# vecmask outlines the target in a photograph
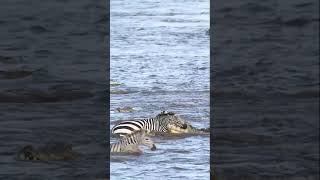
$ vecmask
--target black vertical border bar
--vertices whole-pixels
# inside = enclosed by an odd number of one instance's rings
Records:
[[[210,179],[213,179],[214,177],[213,157],[214,148],[213,144],[214,144],[213,136],[214,118],[214,108],[213,89],[214,81],[213,72],[214,68],[213,49],[213,33],[212,33],[214,28],[213,25],[214,16],[213,9],[213,0],[210,0],[210,29],[209,27],[210,41],[209,45],[210,53]]]
[[[226,1],[210,0],[210,126],[211,130],[210,141],[210,165],[211,179],[254,179],[319,179],[319,70],[319,1],[302,2],[292,1],[270,1],[267,7],[276,15],[274,19],[264,19],[264,22],[275,29],[255,33],[260,30],[266,29],[253,23],[266,15],[257,13],[263,12],[264,2],[251,0],[243,1]],[[222,117],[228,120],[235,117],[223,112],[216,107],[221,105],[221,100],[230,100],[232,92],[222,92],[231,89],[238,93],[234,97],[243,96],[231,103],[238,103],[245,107],[224,107],[223,111],[228,112],[236,109],[240,120],[242,115],[255,122],[255,128],[276,128],[286,130],[286,121],[297,120],[302,123],[305,118],[316,127],[302,139],[295,139],[302,130],[299,126],[293,127],[286,135],[276,136],[273,131],[267,135],[273,138],[269,142],[268,147],[275,146],[286,141],[302,147],[308,144],[317,154],[295,148],[290,149],[291,153],[305,153],[310,157],[297,159],[289,153],[282,153],[287,151],[285,144],[278,149],[266,153],[263,146],[259,146],[254,144],[242,145],[241,149],[245,149],[249,145],[255,148],[256,155],[233,147],[240,145],[240,142],[229,140],[228,145],[220,140],[224,135],[216,124],[222,125],[232,133],[238,131],[234,136],[245,131],[249,132],[249,127],[236,128],[236,124],[232,122],[224,123]],[[235,51],[240,47],[246,49],[247,45],[238,43],[227,50],[235,52],[235,58],[221,58],[223,53],[228,53],[223,46],[223,40],[238,41],[244,36],[251,39],[259,37],[263,35],[270,38],[263,41],[269,40],[269,46],[263,47],[257,42],[250,42],[251,53],[260,51],[264,48],[268,48],[274,51],[263,51],[262,57],[269,60],[268,64],[277,62],[277,67],[284,68],[277,71],[269,70],[264,73],[269,76],[275,78],[275,74],[281,74],[282,82],[280,83],[275,80],[269,83],[264,82],[257,85],[252,81],[245,79],[243,83],[237,87],[229,87],[221,82],[226,79],[217,76],[217,72],[221,72],[227,69],[225,61],[232,60],[228,65],[236,67],[241,64],[244,69],[257,70],[259,68],[248,67],[257,61],[251,57],[244,61],[242,57],[237,57],[240,53]],[[234,152],[234,155],[245,156],[248,163],[263,165],[266,171],[249,172],[248,165],[236,166],[231,162],[224,161],[222,166],[220,160],[226,151]],[[275,167],[279,168],[284,164],[303,169],[305,171],[282,172],[278,175],[267,175],[263,172],[270,171]],[[309,72],[309,76],[305,76],[305,83],[313,83],[306,92],[301,82],[291,81],[291,78],[296,77],[296,72],[302,73]],[[233,16],[244,19],[249,23],[243,24],[239,23],[235,20],[223,21]],[[304,11],[315,13],[308,16],[299,14],[297,7],[305,7]],[[257,154],[261,157],[266,154],[276,160],[272,161],[257,159]],[[263,120],[272,120],[283,125],[262,124]],[[243,28],[241,32],[234,31],[233,33],[227,32],[227,28],[240,28],[235,26]],[[256,104],[244,103],[248,98],[259,99]],[[251,16],[247,11],[251,8],[255,6],[256,16]],[[299,103],[299,109],[295,112],[289,109],[295,107],[295,103]],[[292,66],[296,70],[288,72],[284,67]],[[273,117],[274,112],[282,113],[280,118]],[[306,46],[313,51],[307,54],[304,50]],[[252,73],[250,77],[260,79],[257,74]],[[229,11],[229,17],[224,16],[223,11]],[[267,85],[273,88],[270,92],[266,89]],[[279,91],[280,84],[286,91]],[[283,42],[291,40],[293,45]],[[246,136],[239,139],[246,142]],[[285,40],[278,39],[270,37],[280,37]],[[305,27],[312,25],[313,29]],[[218,145],[219,153],[215,150]],[[221,37],[221,35],[228,36],[228,38]],[[297,92],[290,92],[291,88]],[[267,141],[262,138],[258,141]],[[220,151],[222,145],[226,146]],[[297,29],[301,30],[299,35]],[[256,168],[263,169],[257,165]],[[234,145],[230,143],[239,143]]]
[[[6,136],[10,136],[12,145],[7,153],[3,153],[5,142],[0,142],[0,179],[53,179],[60,177],[57,179],[110,179],[109,131],[110,113],[109,109],[110,99],[109,87],[110,67],[110,2],[105,0],[97,1],[88,0],[80,1],[39,1],[26,2],[5,0],[0,2],[0,57],[17,66],[23,64],[21,71],[31,71],[31,76],[39,79],[34,81],[30,78],[21,79],[12,87],[8,85],[0,87],[0,107],[7,107],[12,108],[6,113],[1,112],[2,119],[11,120],[15,126]],[[74,150],[81,155],[78,161],[72,161],[56,164],[58,168],[46,169],[51,164],[26,163],[15,159],[16,152],[26,145],[33,143],[36,147],[44,145],[45,141],[62,141],[76,146],[80,144],[85,150],[89,149],[90,153]],[[77,71],[77,63],[71,64],[72,60],[77,60],[68,57],[77,57],[79,50],[85,50],[89,45],[93,45],[99,49],[93,48],[98,58],[91,61],[90,56],[87,63],[97,71],[82,74],[84,70]],[[95,112],[99,118],[90,117],[84,109],[73,109],[79,103],[95,106],[89,108],[89,113]],[[60,55],[61,47],[46,46],[49,38],[55,44],[71,45]],[[88,81],[89,90],[82,91],[91,95],[82,97],[71,91],[82,92],[81,85]],[[1,94],[7,89],[18,89],[14,98],[6,98]],[[80,17],[77,10],[83,7],[86,16],[82,22],[71,21]],[[31,122],[35,116],[41,117],[39,123],[31,123],[27,127],[23,121],[28,117]],[[47,58],[34,56],[36,49],[45,52],[50,52]],[[52,116],[58,115],[59,120],[65,119],[66,124],[60,121],[50,124],[53,117],[45,118],[47,114]],[[75,31],[82,26],[89,26],[94,31],[86,32]],[[87,116],[88,127],[83,121],[78,123],[78,114]],[[24,38],[34,38],[34,40],[27,43],[16,40],[17,37]],[[6,23],[18,24],[13,32]],[[71,111],[67,113],[53,112],[55,108],[66,108],[60,112]],[[79,36],[76,42],[69,40],[70,36]],[[95,35],[93,39],[81,38],[84,36],[91,35]],[[65,13],[71,13],[69,19],[63,19]],[[25,95],[19,89],[25,89],[31,96]],[[74,44],[79,49],[75,54],[72,48]],[[55,56],[59,59],[61,66],[57,67]],[[56,33],[51,37],[42,35],[46,33]],[[60,90],[55,93],[47,90],[51,88]],[[79,139],[75,136],[85,134],[88,133],[88,137],[81,136]],[[28,136],[20,135],[19,131],[26,132]],[[96,78],[94,83],[89,83],[92,77]],[[42,21],[41,18],[49,17],[48,21]],[[63,60],[69,67],[62,67]],[[9,162],[1,161],[4,156]],[[12,47],[3,46],[6,42]],[[91,146],[93,151],[98,151],[91,155]],[[77,2],[86,6],[78,6]],[[54,26],[52,22],[60,22]],[[62,32],[57,28],[65,28]],[[0,77],[0,85],[4,82]],[[26,27],[20,26],[21,21]],[[23,50],[31,48],[28,52]],[[48,109],[49,104],[53,110]],[[53,87],[50,82],[55,82]],[[69,135],[64,138],[64,133]],[[59,89],[60,85],[65,88]],[[47,107],[41,109],[42,105]],[[19,47],[23,44],[23,48]],[[84,129],[76,129],[80,127]]]
[[[106,130],[106,134],[105,136],[107,140],[107,151],[106,149],[107,155],[106,163],[107,169],[107,178],[110,179],[110,147],[109,149],[110,143],[110,129],[109,131],[110,123],[110,0],[106,0],[106,11],[107,9],[106,16],[106,20],[107,18],[106,27],[107,34],[105,40],[106,49],[105,47],[106,53],[106,65],[105,63],[106,69],[106,84],[107,88],[106,95],[106,102],[107,100],[106,107]]]

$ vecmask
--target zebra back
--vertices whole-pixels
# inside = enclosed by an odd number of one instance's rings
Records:
[[[112,128],[111,132],[114,136],[116,134],[120,136],[125,136],[133,133],[136,131],[140,131],[142,130],[147,132],[148,133],[152,131],[164,131],[162,130],[166,128],[164,126],[160,126],[160,121],[159,123],[158,118],[148,118],[150,119],[133,120],[123,121],[119,123]]]
[[[184,129],[187,127],[187,123],[173,112],[172,112],[163,111],[154,118],[145,119],[137,120],[133,120],[123,121],[114,126],[111,131],[113,135],[125,136],[129,134],[131,134],[136,131],[144,130],[148,133],[153,132],[158,132],[165,133],[169,131],[171,127],[175,128],[175,127]]]

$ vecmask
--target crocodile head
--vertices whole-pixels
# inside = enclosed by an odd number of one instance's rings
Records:
[[[168,122],[167,128],[169,133],[174,134],[208,134],[210,133],[210,129],[199,129],[194,127],[189,123],[183,119],[179,116],[172,112],[171,112],[164,111],[157,115],[157,117],[163,120]]]
[[[169,129],[170,133],[177,134],[193,133],[197,132],[197,129],[192,126],[191,124],[187,123],[186,123],[184,127],[181,127],[173,125],[169,125]]]

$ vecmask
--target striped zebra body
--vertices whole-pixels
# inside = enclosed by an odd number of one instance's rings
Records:
[[[137,131],[127,136],[122,137],[119,142],[111,144],[110,145],[110,151],[111,153],[118,152],[136,153],[140,153],[143,152],[139,149],[139,145],[144,145],[148,147],[152,150],[156,150],[156,147],[152,139],[147,136],[145,136],[145,132],[143,131]]]
[[[165,127],[161,126],[160,125],[159,121],[153,118],[149,118],[151,119],[134,120],[126,121],[121,122],[112,129],[112,134],[119,134],[120,136],[124,136],[130,134],[135,131],[144,130],[148,133],[155,131],[166,132],[167,130]]]
[[[165,133],[169,132],[171,127],[175,127],[185,129],[187,128],[187,123],[182,119],[174,114],[175,113],[163,111],[154,118],[145,119],[137,120],[133,120],[125,121],[121,122],[113,127],[111,131],[113,135],[117,135],[124,136],[130,134],[131,134],[136,131],[143,130],[150,134],[152,132],[156,132]]]

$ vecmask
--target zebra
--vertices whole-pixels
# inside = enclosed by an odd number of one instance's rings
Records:
[[[145,119],[137,120],[131,120],[123,121],[119,123],[112,128],[111,133],[116,136],[124,136],[130,134],[131,134],[135,131],[140,130],[145,130],[148,134],[157,133],[169,133],[167,132],[175,133],[176,130],[181,129],[187,129],[188,125],[188,123],[175,114],[176,113],[165,111],[163,111],[154,118]]]
[[[33,147],[32,145],[28,145],[18,152],[17,159],[20,160],[42,161],[59,160],[73,160],[77,158],[80,154],[72,150],[72,145],[61,142],[49,142],[44,146],[37,148]]]
[[[110,152],[113,153],[136,153],[140,154],[143,152],[139,149],[139,145],[144,145],[148,147],[153,151],[157,150],[156,149],[156,147],[153,141],[150,137],[146,136],[145,131],[141,130],[142,131],[136,131],[129,135],[121,137],[120,141],[119,142],[110,144]]]

